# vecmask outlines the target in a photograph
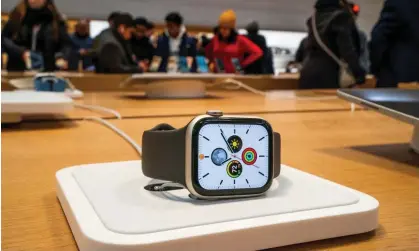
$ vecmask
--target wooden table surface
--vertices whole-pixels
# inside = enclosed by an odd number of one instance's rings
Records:
[[[271,91],[268,97],[263,96],[244,91],[208,91],[208,98],[196,99],[151,99],[145,98],[144,94],[140,92],[103,92],[85,93],[85,98],[75,101],[79,104],[96,105],[112,109],[120,113],[123,118],[141,118],[175,116],[193,116],[205,113],[208,110],[218,109],[231,114],[274,113],[281,112],[300,112],[341,110],[342,111],[347,111],[351,109],[350,103],[339,99],[336,95],[336,91],[322,90],[316,91]],[[112,114],[100,112],[93,112],[84,109],[76,108],[63,116],[25,116],[23,120],[45,120],[82,119],[88,116],[99,116],[103,118],[110,118],[114,117]]]
[[[57,75],[70,79],[77,88],[83,91],[117,91],[121,89],[120,84],[130,78],[132,74],[99,74],[88,72],[81,73],[75,72],[56,72]],[[237,75],[232,78],[237,79],[248,85],[262,90],[283,89],[298,89],[298,84],[299,74],[282,74],[278,76],[268,75]],[[12,72],[2,71],[1,73],[2,77],[9,80],[19,78],[30,78],[35,76],[36,72]],[[141,79],[130,80],[130,84],[136,84],[145,85],[148,81]],[[225,76],[214,74],[214,78],[221,79],[225,79]],[[2,89],[7,88],[7,83],[4,83],[4,87]],[[162,80],[166,79],[162,76]],[[198,78],[199,80],[199,75],[197,73]],[[129,89],[133,88],[126,88]]]
[[[75,87],[85,92],[108,91],[120,91],[120,84],[130,78],[132,74],[99,74],[88,72],[81,73],[77,72],[55,72],[59,76],[65,77],[71,80]],[[250,86],[260,90],[299,89],[299,74],[288,73],[284,73],[277,76],[269,75],[237,75],[232,78],[242,82]],[[13,72],[1,71],[2,79],[2,90],[8,90],[12,87],[5,80],[9,80],[19,78],[32,78],[37,72]],[[149,82],[141,78],[136,80],[132,80],[126,89],[129,90],[133,90],[132,85],[137,84],[137,86],[143,86]],[[366,82],[363,88],[375,88],[375,80],[372,76],[368,76]],[[225,77],[215,74],[213,75],[218,79],[225,79]]]
[[[379,228],[376,232],[297,245],[272,250],[419,250],[419,156],[409,151],[408,143],[413,127],[371,111],[331,111],[325,112],[267,114],[260,115],[269,121],[275,130],[282,134],[283,142],[283,162],[288,165],[358,190],[373,196],[380,202]],[[56,196],[55,173],[62,168],[82,164],[132,160],[139,158],[131,146],[109,129],[97,123],[86,121],[62,121],[58,122],[24,123],[17,127],[3,128],[2,139],[2,251],[17,251],[25,250],[36,251],[76,251],[77,247]],[[176,127],[184,126],[192,117],[175,117],[171,118],[161,118],[109,120],[140,143],[143,131],[163,122],[169,123]]]

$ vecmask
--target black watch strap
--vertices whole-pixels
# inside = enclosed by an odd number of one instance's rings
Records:
[[[170,125],[166,124],[160,124],[150,130],[145,131],[142,138],[142,170],[144,175],[151,178],[156,179],[176,182],[186,186],[185,177],[185,139],[187,127],[176,129]]]
[[[142,140],[142,170],[144,175],[150,178],[176,182],[186,186],[185,175],[185,152],[186,126],[180,129],[176,129],[170,125],[166,124],[160,124],[153,128],[144,132]],[[279,176],[281,168],[281,139],[280,134],[275,132],[273,135],[273,155],[274,177],[275,178]]]

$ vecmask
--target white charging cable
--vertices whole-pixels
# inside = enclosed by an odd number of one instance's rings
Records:
[[[75,107],[89,110],[94,111],[98,111],[112,114],[113,115],[118,119],[122,119],[122,117],[120,113],[112,109],[106,108],[101,106],[93,105],[78,104],[74,104]]]
[[[104,119],[97,117],[86,117],[85,120],[88,120],[100,123],[100,124],[104,125],[116,133],[124,139],[135,149],[139,156],[142,156],[142,147],[141,147],[129,136],[123,131],[111,123],[107,121]],[[175,182],[166,182],[162,184],[156,184],[155,189],[154,191],[159,192],[166,192],[172,190],[181,189],[185,188],[183,185]]]
[[[124,88],[128,83],[134,79],[132,74],[131,76],[127,77],[127,78],[120,82],[119,86],[120,88]]]
[[[68,87],[72,90],[77,90],[70,80],[71,79],[63,78],[67,83]]]
[[[142,148],[129,136],[123,131],[114,125],[104,119],[97,117],[87,117],[83,119],[87,120],[94,121],[106,126],[107,127],[112,130],[128,142],[137,152],[141,157],[142,153]]]
[[[87,117],[83,119],[87,120],[94,121],[106,126],[107,127],[112,130],[127,141],[137,152],[141,157],[142,153],[142,148],[130,137],[123,131],[114,125],[104,119],[103,119],[99,117],[95,117],[91,116],[92,117]],[[78,104],[74,104],[74,106],[79,108],[86,109],[94,111],[99,111],[109,113],[113,115],[118,119],[122,119],[122,117],[120,113],[112,109],[106,108],[101,106],[93,105]],[[76,90],[75,86],[73,85],[69,79],[66,79],[68,85],[71,90]]]
[[[75,107],[89,110],[94,111],[98,111],[112,114],[113,115],[117,118],[120,119],[122,119],[122,117],[120,113],[112,109],[107,108],[102,106],[95,105],[77,104],[75,103],[74,105]],[[68,86],[70,90],[74,91],[78,91],[69,79],[65,78],[64,79],[67,83]]]
[[[240,81],[235,79],[229,78],[216,83],[208,85],[211,87],[216,86],[221,86],[226,89],[229,90],[237,90],[241,88],[242,88],[255,94],[267,97],[274,98],[284,98],[283,95],[278,95],[284,92],[268,92],[259,90],[247,85]],[[310,100],[312,101],[333,100],[338,98],[335,96],[310,97],[298,97],[294,94],[289,97],[289,99],[291,99],[304,101],[308,101]]]
[[[267,92],[263,91],[261,91],[243,83],[243,82],[236,80],[237,79],[228,78],[219,83],[220,85],[224,85],[225,90],[226,89],[235,90],[242,88],[251,92],[259,95],[266,96],[267,94]],[[214,85],[217,85],[217,82],[216,84]],[[230,84],[232,85],[227,85]]]
[[[114,125],[104,119],[97,117],[86,117],[85,120],[88,120],[100,123],[100,124],[104,125],[116,133],[124,139],[135,149],[139,156],[142,156],[142,147],[141,147],[129,136],[123,131]],[[175,182],[165,182],[167,183],[160,184],[155,186],[155,190],[153,191],[160,192],[166,192],[172,190],[181,189],[185,188],[183,185]]]

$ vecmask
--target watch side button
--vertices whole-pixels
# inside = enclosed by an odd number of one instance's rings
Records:
[[[215,117],[219,117],[223,116],[223,112],[219,110],[210,110],[206,112],[207,115]]]

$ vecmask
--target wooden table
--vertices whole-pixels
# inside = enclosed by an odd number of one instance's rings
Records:
[[[83,73],[73,72],[57,72],[57,75],[70,79],[77,88],[85,92],[110,91],[120,91],[120,84],[132,76],[129,74],[99,74],[88,72]],[[269,75],[238,75],[232,78],[238,80],[254,88],[261,90],[284,90],[299,89],[299,74],[285,73],[277,76]],[[2,71],[1,74],[3,79],[12,79],[33,77],[37,72],[10,72]],[[135,89],[131,84],[124,90],[133,90],[138,89],[140,85],[145,85],[147,81],[139,79],[131,82],[136,85]],[[375,88],[375,81],[372,76],[368,76],[364,88]],[[2,90],[9,89],[11,88],[6,82],[2,82]],[[219,90],[219,87],[214,88]]]
[[[208,91],[208,98],[200,99],[147,99],[142,92],[105,92],[85,93],[85,98],[75,101],[79,104],[96,105],[112,109],[120,113],[123,118],[143,118],[156,117],[179,116],[192,116],[202,114],[209,110],[217,109],[232,114],[272,113],[285,112],[300,112],[341,110],[342,111],[349,111],[351,108],[351,104],[336,97],[336,91],[322,90],[316,91],[271,91],[268,97],[263,96],[244,91]],[[63,116],[26,116],[23,120],[73,120],[82,119],[88,116],[99,116],[103,118],[110,118],[114,117],[112,114],[100,112],[92,112],[84,109],[76,108]]]
[[[131,77],[131,74],[99,74],[88,72],[84,73],[72,72],[57,72],[57,75],[70,79],[75,86],[79,89],[86,92],[103,91],[118,91],[121,89],[120,84]],[[232,78],[239,80],[248,85],[261,90],[284,89],[298,89],[298,74],[283,74],[279,76],[265,75],[238,75]],[[7,79],[26,78],[35,76],[36,72],[10,72],[2,71],[2,77]],[[136,89],[129,86],[123,89],[132,90],[138,89],[138,86],[147,84],[147,80],[141,79],[131,80],[131,84],[137,84]],[[214,75],[214,77],[223,79],[226,77]],[[1,84],[6,86],[2,89],[7,88],[6,82]]]
[[[419,156],[407,150],[412,131],[411,126],[370,111],[332,111],[327,112],[267,114],[260,115],[271,122],[274,129],[282,134],[283,142],[283,162],[288,165],[372,195],[380,202],[380,227],[376,232],[280,248],[275,250],[419,250]],[[19,127],[2,128],[2,250],[9,251],[25,250],[38,251],[73,251],[77,250],[73,237],[56,196],[55,179],[55,172],[62,168],[82,164],[131,160],[139,158],[137,153],[121,138],[104,126],[89,121],[68,121],[62,122],[24,123]],[[110,120],[140,143],[143,131],[165,121],[176,127],[184,126],[192,117],[184,117]]]

